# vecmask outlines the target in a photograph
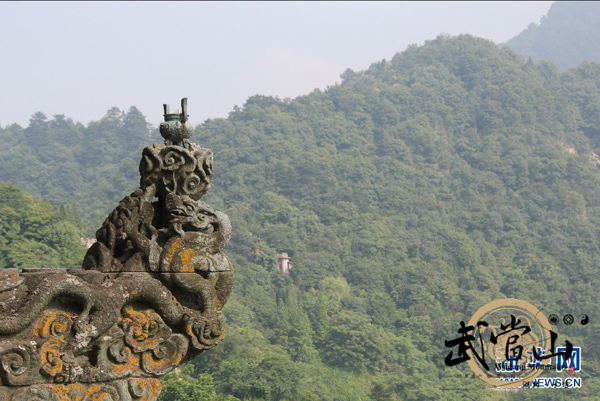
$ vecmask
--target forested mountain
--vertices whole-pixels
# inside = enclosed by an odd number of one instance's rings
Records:
[[[166,391],[184,401],[206,393],[211,401],[223,398],[213,391],[248,400],[516,400],[549,399],[545,391],[492,392],[464,366],[448,368],[443,361],[449,351],[443,341],[454,338],[461,320],[467,321],[478,308],[495,299],[513,297],[529,301],[548,314],[587,313],[593,321],[598,318],[600,210],[600,101],[600,64],[586,63],[561,75],[552,63],[528,61],[507,47],[500,48],[490,41],[466,36],[438,38],[377,63],[363,72],[345,71],[341,84],[288,101],[255,95],[224,119],[209,120],[197,127],[194,141],[213,149],[215,157],[213,188],[204,199],[230,216],[235,234],[227,250],[236,271],[235,290],[225,309],[229,328],[224,343],[204,354],[184,370],[164,379]],[[0,130],[0,137],[7,145],[0,152],[0,178],[59,203],[76,203],[92,232],[119,199],[137,187],[137,164],[142,146],[151,143],[146,122],[133,108],[125,116],[113,109],[102,121],[85,126],[56,115],[50,122],[36,114],[26,130],[14,125]],[[600,389],[597,323],[560,327],[560,341],[567,339],[584,349],[583,389],[552,391],[552,399],[594,399]],[[294,266],[289,276],[276,271],[277,251],[289,252]],[[138,116],[125,132],[128,114]],[[187,393],[174,393],[179,382]]]
[[[16,124],[1,129],[0,136],[3,145],[0,149],[0,180],[13,183],[30,193],[43,198],[54,204],[73,205],[87,223],[86,234],[91,236],[102,221],[120,199],[125,196],[139,178],[138,167],[141,149],[161,137],[156,133],[152,140],[148,124],[137,108],[131,107],[127,114],[116,108],[111,108],[100,121],[91,123],[86,127],[67,118],[63,115],[56,115],[50,120],[40,111],[31,116],[29,126],[25,129]]]
[[[600,40],[600,3],[595,1],[559,1],[552,4],[547,14],[539,24],[532,23],[521,33],[508,41],[507,45],[526,57],[531,57],[536,61],[547,59],[557,64],[561,71],[578,65],[584,61],[600,62],[600,48],[597,44]]]
[[[76,210],[68,206],[61,206],[55,209],[47,202],[40,202],[30,195],[9,184],[0,182],[0,268],[78,268],[81,264],[81,259],[85,252],[85,247],[80,241],[80,231],[77,227],[81,222]]]

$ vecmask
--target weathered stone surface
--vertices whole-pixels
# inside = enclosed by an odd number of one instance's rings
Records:
[[[154,400],[158,397],[161,387],[159,379],[130,379],[128,380],[118,380],[108,383],[102,383],[86,384],[82,383],[64,384],[44,384],[25,387],[0,387],[0,399],[4,400],[19,401],[54,401],[75,400],[90,401],[94,400],[111,401],[149,401]]]
[[[10,269],[0,271],[0,397],[4,400],[57,399],[155,400],[160,390],[159,377],[219,342],[224,337],[224,319],[221,310],[230,295],[233,284],[233,268],[222,250],[230,238],[231,226],[228,217],[198,199],[209,189],[212,173],[212,152],[188,141],[189,132],[178,132],[175,124],[167,134],[165,145],[154,145],[143,150],[140,166],[140,187],[121,201],[96,233],[97,242],[87,251],[82,270]],[[188,129],[186,103],[184,109],[178,129]]]

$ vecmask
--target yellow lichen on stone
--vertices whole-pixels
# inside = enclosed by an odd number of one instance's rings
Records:
[[[179,254],[179,258],[180,258],[182,263],[181,267],[181,271],[184,272],[194,272],[193,257],[194,259],[195,254],[194,249],[184,249],[186,250],[182,250]]]
[[[64,341],[64,334],[70,329],[72,322],[72,318],[75,314],[70,314],[66,312],[53,310],[45,311],[38,323],[34,324],[33,329],[33,336],[39,338],[43,338],[54,337]]]
[[[113,397],[107,392],[103,390],[103,386],[97,384],[89,385],[74,383],[75,384],[63,385],[57,385],[50,388],[51,392],[57,397],[59,401],[106,401],[113,400]]]
[[[121,378],[126,377],[134,373],[138,373],[140,369],[139,366],[139,358],[132,353],[128,353],[127,356],[128,358],[126,362],[122,364],[115,364],[111,366],[114,373],[116,377]]]
[[[64,338],[71,328],[72,324],[72,319],[75,315],[67,312],[54,310],[47,310],[42,315],[40,319],[33,325],[32,334],[36,342],[41,345],[38,350],[39,354],[41,370],[53,379],[63,371],[63,365],[62,354],[66,339]]]
[[[221,300],[217,297],[215,301],[214,311],[220,311],[222,309],[223,305]]]
[[[181,247],[181,240],[180,238],[176,238],[167,251],[165,256],[167,264],[171,264],[172,260],[176,253]]]
[[[63,362],[61,358],[62,350],[64,343],[58,339],[52,338],[41,345],[40,350],[40,361],[42,370],[50,376],[54,377],[63,371]]]
[[[143,396],[138,401],[152,401],[156,399],[160,393],[161,389],[161,384],[158,379],[150,378],[137,378],[129,381],[138,388],[143,388],[145,391]]]

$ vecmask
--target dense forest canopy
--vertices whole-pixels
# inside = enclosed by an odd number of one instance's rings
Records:
[[[81,222],[76,210],[68,206],[53,207],[47,202],[41,202],[13,185],[0,182],[0,248],[0,267],[5,268],[79,268],[85,249],[80,240],[80,231],[77,226]]]
[[[156,134],[154,139],[150,138],[151,132],[145,118],[137,108],[131,107],[127,113],[115,108],[110,109],[100,121],[90,123],[87,127],[61,115],[55,115],[50,119],[40,111],[31,116],[27,129],[15,124],[3,128],[1,134],[3,144],[0,154],[0,181],[12,182],[21,188],[54,204],[74,204],[86,223],[86,234],[90,237],[108,213],[123,196],[128,195],[133,183],[139,178],[138,168],[140,149],[161,137]]]
[[[600,223],[600,65],[588,62],[561,74],[553,63],[528,61],[512,50],[468,35],[441,37],[374,64],[363,72],[345,71],[342,83],[289,101],[256,95],[224,119],[210,119],[197,127],[194,141],[211,148],[215,155],[213,186],[206,201],[230,215],[235,232],[227,251],[237,272],[234,294],[226,306],[229,333],[221,345],[165,379],[165,397],[173,393],[183,401],[207,393],[207,399],[286,400],[379,400],[548,399],[544,391],[492,392],[464,366],[449,368],[444,364],[445,340],[455,337],[459,322],[492,300],[508,297],[522,298],[548,313],[600,316],[597,296]],[[0,130],[5,145],[0,151],[0,177],[54,204],[69,204],[83,215],[82,229],[90,234],[120,199],[137,187],[137,164],[142,147],[159,140],[134,106],[126,114],[112,108],[102,120],[85,126],[58,115],[49,120],[38,112],[27,128],[11,125]],[[558,334],[584,350],[583,389],[553,391],[553,399],[595,397],[600,387],[597,325],[561,327]],[[276,252],[289,252],[294,266],[289,276],[277,271]]]
[[[595,1],[559,1],[552,4],[547,14],[541,21],[539,25],[534,23],[530,24],[523,32],[509,40],[506,44],[524,56],[532,58],[537,61],[544,59],[554,62],[562,71],[580,64],[584,61],[600,62],[600,48],[597,41],[600,36],[600,3]]]

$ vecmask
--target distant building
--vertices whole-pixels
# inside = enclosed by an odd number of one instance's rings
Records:
[[[277,254],[278,264],[278,269],[283,273],[288,274],[289,272],[293,267],[293,266],[291,262],[291,258],[289,257],[287,252],[282,252]]]

